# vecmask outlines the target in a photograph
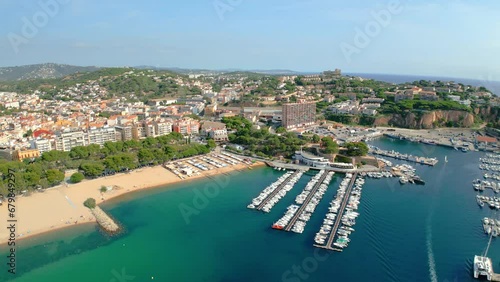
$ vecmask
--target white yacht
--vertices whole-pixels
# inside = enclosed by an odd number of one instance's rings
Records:
[[[493,274],[491,258],[480,256],[475,256],[474,259],[474,278],[479,278],[479,276],[486,276],[487,281],[491,281],[492,274]]]

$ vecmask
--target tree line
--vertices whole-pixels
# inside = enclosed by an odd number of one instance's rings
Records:
[[[40,157],[33,160],[24,160],[24,162],[0,160],[0,194],[5,195],[7,190],[7,177],[9,168],[15,170],[15,189],[18,193],[25,190],[30,191],[37,189],[43,189],[61,184],[65,178],[64,171],[74,169],[78,170],[84,177],[90,179],[133,169],[144,166],[161,164],[168,161],[207,153],[215,146],[214,142],[210,142],[206,145],[198,144],[192,144],[180,134],[175,132],[168,135],[156,137],[149,137],[139,141],[135,140],[112,142],[106,142],[102,147],[96,144],[74,147],[68,152],[55,150],[43,153]],[[76,174],[71,177],[72,182],[78,182],[82,180],[80,175]]]

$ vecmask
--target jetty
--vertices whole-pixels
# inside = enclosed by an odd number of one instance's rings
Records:
[[[258,210],[262,210],[264,206],[282,190],[290,181],[300,173],[302,172],[301,170],[297,170],[292,174],[284,181],[280,184],[279,183],[278,187],[274,190],[266,197],[262,201],[255,209]]]
[[[299,218],[299,217],[307,206],[308,204],[314,196],[316,192],[327,176],[328,174],[325,170],[324,172],[309,193],[303,203],[295,213],[294,215],[288,224],[284,229],[286,231],[290,231],[295,224]]]
[[[92,213],[95,217],[97,221],[97,222],[106,232],[110,233],[114,233],[118,232],[120,228],[118,224],[116,224],[114,220],[101,209],[101,208],[97,206],[94,208],[90,209]]]
[[[346,192],[343,197],[339,212],[335,220],[333,227],[331,231],[327,242],[325,245],[320,245],[316,244],[312,245],[319,248],[341,252],[344,251],[340,248],[336,248],[332,246],[333,241],[337,233],[339,227],[342,220],[342,217],[345,211],[346,206],[348,202],[348,200],[351,194],[352,188],[354,184],[357,177],[357,173],[355,173],[352,177],[348,185]]]
[[[374,146],[370,146],[369,149],[369,153],[376,155],[379,155],[396,159],[427,165],[432,166],[436,165],[438,163],[438,159],[434,158],[430,158],[415,156],[408,154],[404,154],[394,151],[395,150],[389,151],[383,150]]]

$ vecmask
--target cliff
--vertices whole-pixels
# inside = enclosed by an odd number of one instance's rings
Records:
[[[474,115],[471,113],[463,111],[427,111],[425,112],[408,112],[400,114],[394,114],[386,116],[378,117],[375,119],[374,124],[376,126],[390,125],[399,127],[417,129],[429,129],[439,127],[449,127],[453,126],[458,127],[469,127],[473,125],[475,120]]]
[[[474,108],[474,114],[480,117],[483,121],[488,122],[498,125],[496,126],[500,126],[500,108],[498,107],[484,106],[486,107],[482,107]]]

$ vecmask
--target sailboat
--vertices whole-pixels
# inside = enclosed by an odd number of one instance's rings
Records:
[[[491,243],[492,235],[494,234],[490,234],[490,236],[488,244],[484,253],[482,256],[475,256],[474,259],[473,272],[474,270],[474,278],[479,278],[479,276],[485,276],[488,281],[491,281],[491,278],[493,274],[492,262],[490,258],[486,257]]]
[[[447,164],[448,160],[446,155],[444,160]]]

